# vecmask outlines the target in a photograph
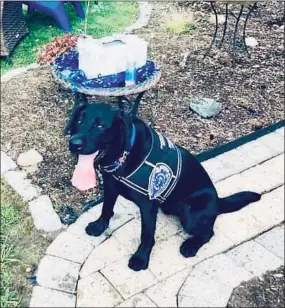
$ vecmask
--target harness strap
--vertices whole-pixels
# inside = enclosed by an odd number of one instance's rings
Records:
[[[114,178],[118,181],[132,189],[144,195],[149,197],[150,201],[154,199],[160,202],[164,202],[174,189],[180,177],[182,165],[182,157],[179,148],[168,139],[159,133],[150,129],[152,140],[152,144],[149,152],[141,163],[132,173],[127,176],[122,177],[113,175]]]

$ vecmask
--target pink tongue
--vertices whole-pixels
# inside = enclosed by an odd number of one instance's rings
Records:
[[[96,187],[97,182],[96,175],[93,164],[94,158],[95,158],[97,153],[92,153],[94,154],[86,155],[79,155],[78,160],[78,162],[75,168],[72,178],[72,185],[78,189],[82,191],[83,191]]]

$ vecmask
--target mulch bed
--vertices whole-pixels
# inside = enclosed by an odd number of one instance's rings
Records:
[[[245,135],[255,130],[276,122],[284,118],[284,63],[282,55],[283,49],[283,33],[275,22],[283,16],[283,3],[269,3],[260,6],[257,16],[253,16],[248,23],[247,35],[255,37],[260,44],[251,51],[251,59],[241,55],[237,61],[237,67],[234,69],[229,66],[227,51],[215,48],[210,57],[203,59],[203,54],[211,41],[213,25],[208,22],[210,14],[208,8],[201,5],[183,7],[183,11],[193,10],[196,21],[196,30],[179,36],[166,33],[162,25],[179,5],[175,3],[156,3],[149,26],[136,32],[149,42],[149,57],[158,62],[162,72],[162,78],[157,87],[146,94],[140,109],[140,116],[174,141],[187,148],[194,154],[207,150]],[[66,115],[73,103],[73,95],[60,89],[54,81],[48,68],[43,67],[11,80],[1,86],[1,148],[15,159],[21,153],[33,147],[42,154],[44,159],[36,173],[30,175],[31,180],[43,188],[43,192],[49,195],[58,209],[63,205],[69,205],[78,210],[82,203],[91,200],[97,192],[81,193],[72,187],[70,181],[76,161],[69,153],[66,138],[63,134]],[[223,109],[217,117],[210,119],[203,119],[189,109],[190,99],[204,97],[212,98],[222,103]],[[186,51],[190,52],[185,68],[181,69],[179,65]]]
[[[261,277],[256,277],[247,282],[243,282],[240,286],[235,289],[232,294],[229,302],[227,307],[271,307],[278,308],[284,307],[285,302],[284,295],[284,266],[282,266],[276,270],[267,272]]]

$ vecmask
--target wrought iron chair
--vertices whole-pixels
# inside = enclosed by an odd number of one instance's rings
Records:
[[[10,54],[19,41],[29,32],[23,15],[22,8],[22,3],[14,1],[0,1],[0,43],[1,41],[0,48],[0,55],[3,56],[9,57]]]

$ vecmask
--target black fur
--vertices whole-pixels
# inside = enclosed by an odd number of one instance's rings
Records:
[[[181,175],[175,188],[165,202],[161,204],[127,187],[113,178],[111,174],[103,173],[104,187],[104,201],[101,215],[99,219],[89,224],[86,228],[87,235],[98,236],[108,228],[109,222],[114,213],[113,209],[117,198],[120,195],[132,201],[139,207],[141,215],[141,242],[137,250],[129,260],[129,267],[136,271],[147,269],[152,248],[155,242],[154,237],[159,206],[165,214],[178,216],[184,229],[191,237],[183,242],[180,248],[181,254],[185,257],[195,256],[198,250],[214,236],[213,227],[217,216],[222,213],[229,213],[240,209],[248,204],[259,200],[261,195],[251,192],[241,192],[226,198],[219,198],[213,183],[200,163],[187,150],[178,146],[181,151],[183,161]],[[104,103],[82,104],[74,115],[70,127],[71,131],[70,146],[71,152],[75,154],[90,154],[99,150],[99,159],[95,159],[94,168],[98,165],[109,165],[119,158],[122,153],[129,145],[132,123],[136,126],[136,139],[125,164],[117,171],[122,175],[128,175],[139,165],[149,151],[151,144],[151,137],[148,127],[141,120],[128,118],[125,114]]]

